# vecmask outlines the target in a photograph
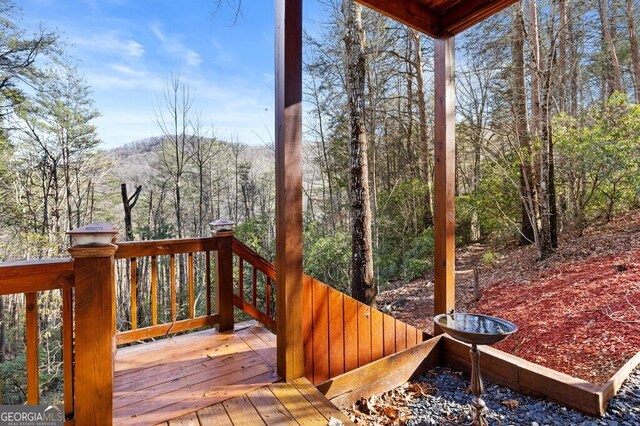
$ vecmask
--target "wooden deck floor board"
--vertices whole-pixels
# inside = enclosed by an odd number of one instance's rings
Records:
[[[230,399],[222,403],[234,425],[249,425],[253,426],[266,425],[254,406],[246,395],[240,395],[240,396]]]
[[[114,409],[117,411],[128,406],[135,405],[136,412],[147,412],[172,403],[167,401],[178,401],[193,397],[206,395],[211,389],[215,389],[221,386],[230,386],[272,370],[269,366],[263,363],[256,355],[240,362],[224,365],[216,369],[212,368],[202,373],[179,378],[148,388],[120,393],[114,397]]]
[[[275,396],[285,407],[300,425],[322,425],[327,423],[327,419],[298,391],[296,387],[291,384],[285,383],[276,383],[268,386]]]
[[[114,383],[114,425],[208,425],[235,426],[247,424],[251,426],[311,424],[326,425],[331,416],[352,424],[305,378],[290,384],[280,383],[276,371],[276,338],[270,331],[254,322],[237,325],[235,332],[221,333],[210,330],[122,349],[116,355],[116,373]]]
[[[267,343],[257,335],[250,330],[252,329],[246,329],[235,332],[254,352],[263,359],[265,363],[277,369],[277,353],[275,348],[275,342],[271,345]]]
[[[186,378],[189,376],[197,374],[206,374],[222,366],[229,368],[233,368],[232,364],[242,363],[241,365],[257,358],[253,353],[249,352],[231,352],[222,354],[212,358],[204,357],[200,359],[195,359],[191,362],[180,362],[165,365],[166,368],[150,368],[145,371],[145,374],[138,374],[126,381],[118,381],[117,386],[114,386],[114,398],[118,398],[122,395],[127,395],[132,391],[139,391],[160,385],[166,382],[171,382],[179,378]]]
[[[197,412],[197,415],[201,425],[234,426],[225,409],[222,404],[218,404],[211,406],[207,407]]]
[[[346,424],[350,423],[350,419],[328,400],[306,379],[302,378],[293,381],[292,383],[307,400],[328,420],[329,420],[333,417],[341,421]]]
[[[273,425],[298,425],[294,418],[279,400],[275,396],[268,387],[262,387],[248,394],[247,395],[262,418],[265,423]]]
[[[236,335],[204,335],[201,342],[186,342],[182,343],[178,340],[170,344],[162,342],[147,343],[142,345],[154,345],[152,353],[140,353],[132,357],[125,351],[129,348],[119,349],[116,361],[116,377],[122,377],[122,380],[126,380],[125,376],[138,372],[141,369],[148,369],[151,364],[158,368],[168,365],[173,365],[177,361],[187,361],[191,360],[195,357],[202,356],[206,354],[214,354],[219,351],[228,346],[240,343]],[[124,351],[123,356],[119,356],[121,351]]]
[[[168,422],[169,426],[200,426],[200,423],[196,414],[197,413],[191,413],[176,419]]]

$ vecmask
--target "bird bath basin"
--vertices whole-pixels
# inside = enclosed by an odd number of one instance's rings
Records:
[[[434,319],[435,324],[452,337],[465,343],[471,344],[470,354],[471,358],[471,389],[474,395],[472,402],[472,412],[473,418],[472,425],[479,425],[483,426],[488,424],[484,415],[485,404],[481,397],[483,387],[480,370],[480,354],[476,345],[492,345],[504,339],[518,330],[516,325],[504,319],[480,314],[455,313],[437,315]]]

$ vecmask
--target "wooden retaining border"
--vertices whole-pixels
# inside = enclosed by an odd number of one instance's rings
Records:
[[[421,375],[441,363],[443,346],[442,341],[442,336],[437,336],[402,351],[383,358],[321,383],[317,387],[332,403],[340,408],[348,407],[363,397],[382,393],[400,386],[412,379]]]
[[[481,346],[480,363],[483,377],[499,385],[508,387],[518,392],[542,398],[596,417],[602,416],[606,411],[609,399],[615,395],[631,372],[640,364],[640,352],[632,358],[604,385],[598,385],[550,369],[487,346]],[[361,398],[391,390],[424,373],[437,365],[445,365],[468,373],[470,369],[469,346],[445,335],[441,335],[425,341],[413,347],[381,359],[321,383],[317,387],[332,403],[341,408],[349,407]]]
[[[602,386],[601,393],[601,415],[606,411],[608,400],[614,396],[618,391],[623,383],[640,363],[640,351],[636,355],[626,362],[624,366],[620,369]]]
[[[505,386],[522,393],[544,398],[560,405],[575,409],[589,415],[599,417],[606,412],[608,400],[613,397],[629,374],[640,364],[640,352],[632,358],[604,385],[599,385],[561,373],[487,346],[480,346],[481,355],[480,359],[482,376],[497,384]],[[455,340],[447,336],[443,336],[443,364],[469,373],[470,369],[469,351],[471,346]]]

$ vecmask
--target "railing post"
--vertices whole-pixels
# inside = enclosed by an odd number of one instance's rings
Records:
[[[215,254],[215,307],[219,317],[218,329],[221,331],[233,330],[234,326],[233,278],[233,264],[232,241],[234,237],[233,222],[221,220],[210,223],[212,230],[212,235],[218,239],[218,248]]]
[[[78,235],[69,251],[74,260],[75,295],[75,423],[79,425],[112,425],[114,363],[115,355],[115,330],[114,305],[115,301],[114,274],[114,254],[118,246],[108,243],[115,234],[112,228],[104,224],[97,224],[84,227],[69,234]],[[110,232],[97,230],[110,228]]]

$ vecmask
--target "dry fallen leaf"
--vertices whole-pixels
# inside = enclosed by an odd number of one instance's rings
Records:
[[[518,407],[519,407],[520,403],[516,400],[512,399],[509,399],[505,400],[501,400],[500,403],[511,410],[513,410]]]
[[[427,383],[421,382],[413,382],[405,385],[405,390],[409,393],[414,395],[423,397],[434,394],[436,390],[433,386]]]

